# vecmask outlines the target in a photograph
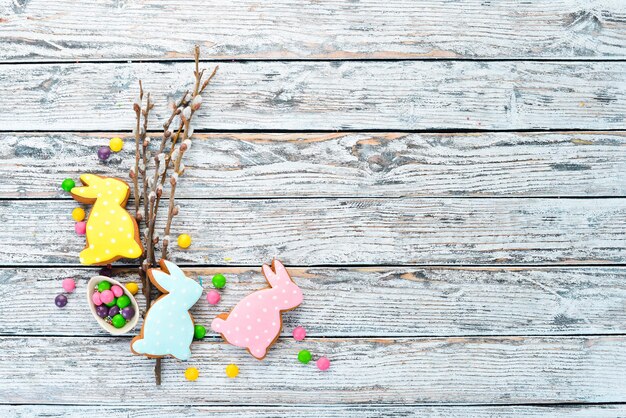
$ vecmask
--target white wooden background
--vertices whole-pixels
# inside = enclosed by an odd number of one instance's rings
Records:
[[[626,3],[622,0],[427,0],[275,0],[186,0],[0,0],[0,415],[5,416],[185,416],[190,415],[305,417],[486,416],[626,417],[626,83]],[[259,266],[277,256],[286,263],[305,294],[304,306],[285,315],[285,331],[265,361],[259,362],[211,334],[203,341],[193,343],[190,364],[164,360],[162,387],[154,387],[153,361],[130,354],[128,337],[111,337],[98,328],[83,299],[87,280],[98,270],[76,264],[83,241],[73,233],[70,211],[77,205],[58,187],[62,179],[88,172],[122,176],[130,168],[131,146],[102,164],[94,151],[114,135],[128,136],[133,124],[132,102],[139,78],[157,101],[151,128],[159,130],[168,97],[188,87],[193,44],[203,47],[204,66],[221,66],[197,120],[196,139],[179,192],[182,213],[175,223],[175,233],[190,232],[195,242],[189,250],[173,249],[173,256],[193,277],[225,272],[229,280],[218,308],[201,301],[192,313],[203,325],[263,283]],[[298,364],[294,356],[302,347],[331,358],[332,366],[326,374]],[[63,277],[76,277],[79,289],[62,311],[52,303]],[[310,337],[298,344],[288,335],[295,325],[305,325]],[[196,383],[185,382],[182,371],[191,364],[202,373]],[[240,365],[241,375],[232,381],[222,371],[231,361]],[[132,265],[119,264],[118,279],[134,280]]]

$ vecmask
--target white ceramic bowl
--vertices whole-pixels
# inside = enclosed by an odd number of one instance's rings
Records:
[[[126,289],[124,285],[113,279],[105,276],[95,276],[89,279],[87,297],[89,306],[92,314],[102,328],[113,335],[121,335],[127,333],[135,327],[138,321],[140,313],[138,305],[133,295]],[[130,298],[131,304],[135,311],[135,316],[131,320],[127,322],[125,326],[119,329],[108,323],[102,318],[97,315],[96,311],[96,307],[92,301],[92,295],[94,294],[97,284],[105,279],[113,285],[117,285],[121,287],[126,295]]]

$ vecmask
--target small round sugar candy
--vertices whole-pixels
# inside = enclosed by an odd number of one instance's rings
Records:
[[[221,297],[219,293],[220,292],[214,291],[216,290],[212,290],[207,293],[207,297],[206,298],[209,304],[214,305],[215,305],[220,302]]]
[[[117,285],[113,285],[111,288],[112,293],[113,291],[114,296],[119,298],[119,297],[123,295],[124,293],[123,289],[119,286]]]
[[[122,150],[124,144],[122,138],[118,137],[114,137],[110,139],[109,145],[110,149],[114,152],[118,152]]]
[[[75,233],[78,235],[85,235],[86,231],[86,223],[83,221],[79,222],[76,222],[75,225]]]
[[[134,282],[130,282],[125,284],[126,289],[133,295],[135,295],[137,294],[139,289],[137,284]]]
[[[324,371],[328,370],[330,366],[330,362],[328,358],[326,357],[321,357],[317,360],[316,364],[318,369],[322,371]]]
[[[222,274],[217,274],[213,276],[212,281],[213,286],[219,289],[224,288],[226,283],[226,279],[224,275]]]
[[[187,234],[180,234],[178,237],[177,242],[179,247],[184,249],[188,248],[191,244],[191,237]]]
[[[190,381],[194,381],[199,377],[199,373],[198,369],[194,367],[189,367],[191,368],[187,368],[184,373],[185,378]]]
[[[105,280],[102,281],[97,284],[97,290],[102,293],[103,292],[106,290],[110,290],[111,288],[111,283]]]
[[[60,294],[56,296],[55,301],[55,305],[60,308],[65,307],[68,301],[67,296]]]
[[[123,295],[118,298],[116,303],[119,308],[121,309],[125,308],[131,304],[131,300],[130,299],[127,295]]]
[[[111,302],[115,297],[112,291],[107,289],[101,290],[100,286],[99,289],[100,293],[100,297],[103,303],[107,304]]]
[[[109,147],[103,146],[99,148],[97,152],[98,158],[103,161],[107,160],[110,156],[111,155],[111,151]]]
[[[117,302],[117,298],[114,297],[112,301],[108,303],[105,303],[106,306],[110,308],[111,307],[115,306]]]
[[[103,304],[102,300],[101,299],[101,294],[97,291],[92,294],[92,303],[93,301],[94,305],[99,306]]]
[[[120,329],[118,328],[122,328],[126,323],[126,319],[120,314],[117,314],[111,318],[111,322],[114,327]]]
[[[312,357],[310,351],[306,350],[301,350],[298,354],[298,359],[301,363],[306,364],[308,364],[310,361]]]
[[[294,329],[292,334],[294,339],[297,341],[301,341],[305,339],[306,335],[306,332],[304,328],[300,326],[299,326]]]
[[[237,365],[233,364],[229,364],[226,368],[225,370],[226,374],[229,378],[233,378],[237,377],[239,373],[239,369]]]
[[[84,220],[85,218],[85,212],[83,208],[77,207],[78,208],[74,208],[72,212],[72,216],[73,220],[79,222]]]
[[[96,307],[96,312],[99,317],[104,318],[108,316],[109,308],[103,305],[101,305]]]
[[[123,308],[121,312],[122,316],[127,320],[129,320],[133,318],[135,314],[135,311],[133,307],[132,306],[128,306],[128,307]]]
[[[64,191],[69,192],[75,187],[75,183],[74,180],[70,178],[65,178],[67,179],[64,179],[61,185],[61,187]]]
[[[113,306],[109,308],[108,312],[108,316],[113,317],[118,314],[120,313],[120,308],[117,306]]]
[[[199,340],[204,338],[206,334],[206,329],[204,326],[200,325],[195,325],[194,328],[194,337]]]
[[[74,279],[70,278],[67,278],[62,281],[62,286],[65,291],[69,293],[72,293],[75,289],[76,286],[75,283]]]

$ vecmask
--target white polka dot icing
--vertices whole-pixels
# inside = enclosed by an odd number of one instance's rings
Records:
[[[303,302],[303,295],[301,290],[292,280],[285,268],[280,261],[274,260],[271,268],[267,265],[263,266],[262,271],[271,287],[257,291],[247,296],[238,303],[229,314],[221,314],[213,320],[211,326],[214,331],[220,333],[226,341],[237,346],[247,348],[250,353],[258,359],[264,358],[270,345],[275,341],[279,334],[282,326],[281,313],[295,308]],[[258,338],[262,333],[265,338]]]
[[[133,217],[129,216],[125,208],[130,192],[129,186],[121,180],[113,178],[105,178],[91,174],[83,174],[79,177],[84,186],[75,187],[70,191],[75,200],[83,203],[94,204],[91,213],[87,220],[87,229],[86,233],[87,245],[81,252],[79,257],[82,264],[108,264],[122,257],[137,258],[144,252],[139,238],[136,221]],[[105,199],[99,198],[103,195],[97,191],[98,187],[107,191]]]
[[[136,354],[141,354],[153,357],[173,356],[181,360],[188,360],[191,354],[190,347],[194,334],[194,324],[191,316],[188,312],[202,295],[202,287],[195,281],[185,276],[181,269],[172,262],[161,260],[161,269],[150,269],[148,274],[152,283],[165,293],[154,302],[146,314],[140,335],[134,338],[131,343],[131,350]]]

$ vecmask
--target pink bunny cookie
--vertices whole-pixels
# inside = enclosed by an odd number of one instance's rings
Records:
[[[271,287],[254,292],[241,300],[229,314],[224,313],[217,316],[210,325],[214,331],[220,333],[227,342],[236,346],[247,348],[250,353],[258,359],[263,359],[266,355],[268,348],[277,340],[282,328],[282,321],[281,312],[291,310],[302,304],[303,295],[301,290],[292,280],[282,263],[277,260],[273,260],[271,269],[268,265],[263,265],[262,271]]]

